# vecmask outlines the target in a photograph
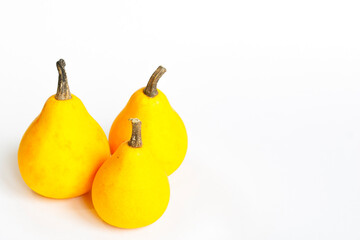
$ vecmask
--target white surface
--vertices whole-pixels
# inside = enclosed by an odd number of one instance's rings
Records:
[[[0,127],[0,239],[268,239],[346,239],[360,239],[360,28],[359,1],[46,1],[1,1],[0,6],[0,99],[1,122]],[[23,133],[40,111],[47,98],[55,93],[57,85],[57,71],[54,63],[60,58],[66,59],[70,90],[82,100],[90,113],[108,134],[112,122],[134,91],[145,85],[152,72],[161,64],[169,70],[158,84],[186,124],[189,137],[189,150],[181,168],[171,176],[171,201],[164,216],[151,226],[134,230],[124,230],[111,227],[101,221],[94,212],[89,196],[57,201],[43,198],[30,191],[22,180],[17,167],[17,148]]]

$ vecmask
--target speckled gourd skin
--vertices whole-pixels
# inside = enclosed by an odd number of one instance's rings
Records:
[[[92,182],[96,172],[101,165],[110,155],[110,150],[106,136],[99,124],[92,118],[79,98],[72,94],[72,98],[68,100],[58,101],[53,95],[47,100],[41,113],[31,124],[25,133],[21,141],[18,152],[18,161],[20,172],[26,184],[34,191],[43,196],[53,198],[69,198],[79,196],[87,192],[91,189]]]

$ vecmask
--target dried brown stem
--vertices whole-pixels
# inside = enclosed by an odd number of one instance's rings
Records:
[[[55,99],[60,100],[67,100],[72,98],[71,95],[67,79],[67,77],[65,69],[64,69],[66,65],[64,60],[63,59],[59,59],[61,60],[57,61],[56,65],[59,73],[58,84],[57,92],[55,96]]]
[[[132,135],[130,140],[128,143],[129,146],[134,148],[138,148],[142,147],[141,129],[141,122],[139,119],[135,118],[131,118],[129,119],[132,123]]]
[[[148,96],[149,97],[155,97],[157,94],[158,96],[157,85],[157,84],[159,80],[166,71],[167,70],[163,67],[161,66],[160,65],[152,75],[148,82],[148,83],[144,90],[144,94]]]

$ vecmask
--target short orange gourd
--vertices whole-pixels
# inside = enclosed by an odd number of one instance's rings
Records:
[[[166,209],[170,198],[170,189],[168,179],[164,171],[146,146],[148,142],[144,141],[142,145],[141,132],[141,121],[137,119],[131,119],[133,127],[131,139],[121,144],[114,154],[101,166],[95,177],[92,188],[92,199],[94,207],[100,218],[111,225],[122,228],[137,228],[146,226],[153,223],[162,216]]]

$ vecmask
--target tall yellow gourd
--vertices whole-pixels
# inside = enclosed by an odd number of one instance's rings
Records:
[[[134,117],[141,119],[143,123],[142,132],[143,139],[146,144],[144,147],[149,148],[154,155],[160,162],[167,175],[171,175],[181,164],[185,156],[187,148],[187,135],[185,127],[182,120],[170,105],[168,99],[161,91],[157,89],[157,83],[160,78],[167,70],[160,66],[152,75],[146,87],[140,89],[133,94],[125,107],[113,122],[109,135],[109,140],[111,151],[113,154],[119,146],[131,136],[131,125],[128,121],[129,118]]]
[[[78,196],[88,192],[91,188],[92,182],[96,172],[101,165],[110,155],[110,150],[106,136],[99,124],[92,118],[79,98],[70,93],[65,70],[65,63],[62,59],[57,62],[57,67],[59,74],[58,89],[56,95],[51,96],[46,102],[40,114],[31,124],[25,133],[21,141],[18,152],[18,161],[20,172],[26,184],[34,191],[41,195],[52,198],[69,198]]]
[[[97,173],[93,183],[92,192],[92,200],[96,211],[103,220],[111,225],[122,228],[136,228],[148,225],[160,218],[166,209],[170,198],[170,189],[168,179],[164,171],[146,146],[148,144],[144,139],[144,144],[142,144],[141,133],[141,121],[137,119],[130,119],[133,125],[131,139],[121,144],[115,153],[102,165]]]

